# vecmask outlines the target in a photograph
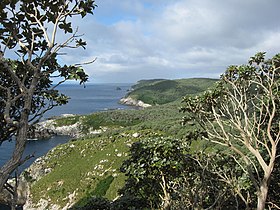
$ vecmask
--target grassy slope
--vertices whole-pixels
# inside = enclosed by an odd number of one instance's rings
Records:
[[[148,136],[171,136],[175,138],[183,138],[186,131],[194,128],[179,125],[183,115],[179,112],[180,102],[176,101],[165,105],[151,107],[143,110],[120,110],[95,113],[90,115],[70,117],[57,120],[57,125],[70,125],[79,121],[83,124],[82,129],[84,133],[89,135],[83,140],[77,140],[57,147],[48,153],[47,160],[43,168],[54,168],[52,172],[33,184],[31,188],[34,202],[38,201],[41,197],[63,206],[68,202],[68,195],[75,191],[77,197],[76,201],[94,195],[100,195],[100,189],[103,182],[110,179],[109,183],[102,195],[110,199],[114,199],[117,195],[117,191],[122,187],[125,181],[125,176],[119,172],[119,168],[122,162],[129,155],[129,147],[132,143]],[[200,92],[208,87],[205,80],[193,79],[194,84],[201,84],[199,89],[192,88],[193,94],[196,89]],[[106,127],[106,132],[98,135],[90,135],[89,132],[93,130],[101,127]],[[162,81],[153,81],[153,86],[159,83],[165,87],[166,83]],[[148,80],[139,89],[151,84]],[[180,80],[176,80],[176,87],[183,82]],[[207,80],[209,86],[214,83]],[[134,136],[135,133],[139,133],[137,137]],[[166,89],[165,93],[171,93]],[[188,82],[183,81],[184,85]],[[173,83],[168,80],[169,84]],[[191,86],[189,79],[188,84]],[[111,176],[115,177],[110,180]]]
[[[188,94],[196,94],[204,90],[210,86],[217,81],[216,79],[200,78],[194,78],[190,79],[166,80],[144,80],[140,81],[135,85],[133,87],[134,90],[127,95],[135,99],[140,100],[146,103],[154,105],[157,104],[164,104],[180,99],[184,96]]]
[[[80,141],[71,142],[57,147],[48,154],[48,159],[44,168],[53,168],[52,172],[41,179],[32,186],[32,193],[34,202],[38,201],[42,198],[49,200],[54,203],[64,206],[68,201],[68,194],[75,192],[78,200],[86,196],[90,196],[95,194],[97,185],[109,176],[113,176],[114,179],[106,196],[110,199],[117,197],[117,190],[124,182],[124,175],[119,173],[118,168],[128,153],[128,147],[125,145],[131,143],[130,138],[119,138],[113,144],[110,139],[102,138],[97,138],[95,139],[91,139]]]

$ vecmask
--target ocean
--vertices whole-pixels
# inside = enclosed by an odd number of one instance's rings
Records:
[[[84,87],[76,84],[66,84],[60,86],[59,89],[60,91],[71,98],[68,103],[68,104],[54,108],[45,114],[43,118],[44,119],[65,114],[89,114],[94,112],[103,111],[114,109],[130,109],[133,107],[122,105],[118,103],[120,99],[126,95],[132,84],[88,84]],[[57,145],[65,143],[71,138],[67,136],[55,136],[49,139],[36,141],[28,141],[26,147],[24,156],[34,154],[34,158],[32,158],[19,168],[19,172],[30,166],[35,159],[45,154]],[[12,141],[10,142],[4,142],[0,147],[0,168],[10,158],[14,147],[14,142]]]
[[[102,111],[110,109],[127,109],[131,107],[129,107],[118,103],[120,99],[126,95],[132,84],[89,84],[85,86],[79,85],[63,85],[59,87],[60,91],[71,98],[68,104],[63,106],[58,107],[54,107],[50,112],[46,113],[44,118],[46,118],[54,116],[58,116],[64,114],[87,114],[95,112]]]

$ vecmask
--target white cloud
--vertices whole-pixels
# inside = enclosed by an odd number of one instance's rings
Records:
[[[98,5],[94,16],[87,18],[85,22],[81,21],[74,21],[85,35],[88,45],[86,51],[74,51],[63,59],[68,62],[74,62],[87,61],[97,56],[99,59],[93,64],[85,67],[87,71],[92,77],[92,81],[105,82],[134,82],[141,79],[154,78],[210,77],[216,77],[225,70],[228,65],[245,63],[251,55],[259,51],[267,51],[270,56],[280,52],[280,48],[278,44],[280,40],[280,27],[279,23],[280,15],[278,11],[280,0],[229,0],[225,1],[217,0],[176,0],[172,1],[136,0],[125,0],[119,1],[109,0],[95,1]]]

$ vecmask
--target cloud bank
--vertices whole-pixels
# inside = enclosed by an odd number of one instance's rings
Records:
[[[229,65],[246,63],[249,57],[260,51],[266,51],[269,57],[280,52],[280,14],[278,10],[280,6],[280,0],[229,0],[225,1],[217,0],[178,0],[170,1],[164,0],[160,1],[150,0],[124,0],[120,1],[110,0],[96,0],[97,7],[94,15],[81,21],[75,20],[73,24],[79,26],[79,32],[85,34],[84,38],[88,44],[86,51],[81,50],[73,51],[62,59],[66,62],[85,62],[97,57],[97,61],[85,67],[91,82],[135,82],[140,79],[161,78],[170,78],[208,77],[217,78]]]

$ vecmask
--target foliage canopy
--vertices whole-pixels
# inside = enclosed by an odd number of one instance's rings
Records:
[[[81,64],[65,65],[61,65],[58,61],[59,51],[68,48],[76,48],[80,47],[85,48],[86,44],[77,33],[77,29],[73,29],[70,19],[74,16],[84,17],[88,14],[92,14],[96,6],[93,0],[53,0],[49,1],[11,0],[4,0],[0,2],[0,66],[1,70],[0,77],[0,123],[1,129],[0,143],[9,139],[15,134],[16,144],[13,156],[0,170],[0,189],[1,191],[9,175],[25,160],[22,156],[27,138],[27,134],[30,124],[37,122],[44,113],[55,106],[67,103],[67,97],[56,90],[56,87],[67,80],[72,79],[78,80],[82,83],[86,82],[88,77],[82,68]],[[63,32],[67,38],[61,42],[57,41],[57,36]],[[13,51],[19,57],[15,60],[11,60]],[[53,78],[58,78],[59,82],[53,83]]]
[[[237,163],[243,168],[244,172],[248,173],[256,189],[258,200],[257,209],[264,209],[267,197],[269,181],[276,162],[278,152],[278,145],[280,138],[280,114],[279,110],[280,106],[280,95],[279,91],[280,77],[280,55],[278,54],[270,59],[265,60],[265,53],[258,53],[250,59],[247,65],[235,66],[230,66],[227,70],[221,77],[215,88],[209,90],[199,96],[193,97],[184,97],[185,106],[181,109],[189,115],[184,118],[185,122],[192,121],[196,122],[201,126],[201,130],[205,139],[228,148],[234,152],[237,159]],[[243,198],[244,202],[248,199]]]

